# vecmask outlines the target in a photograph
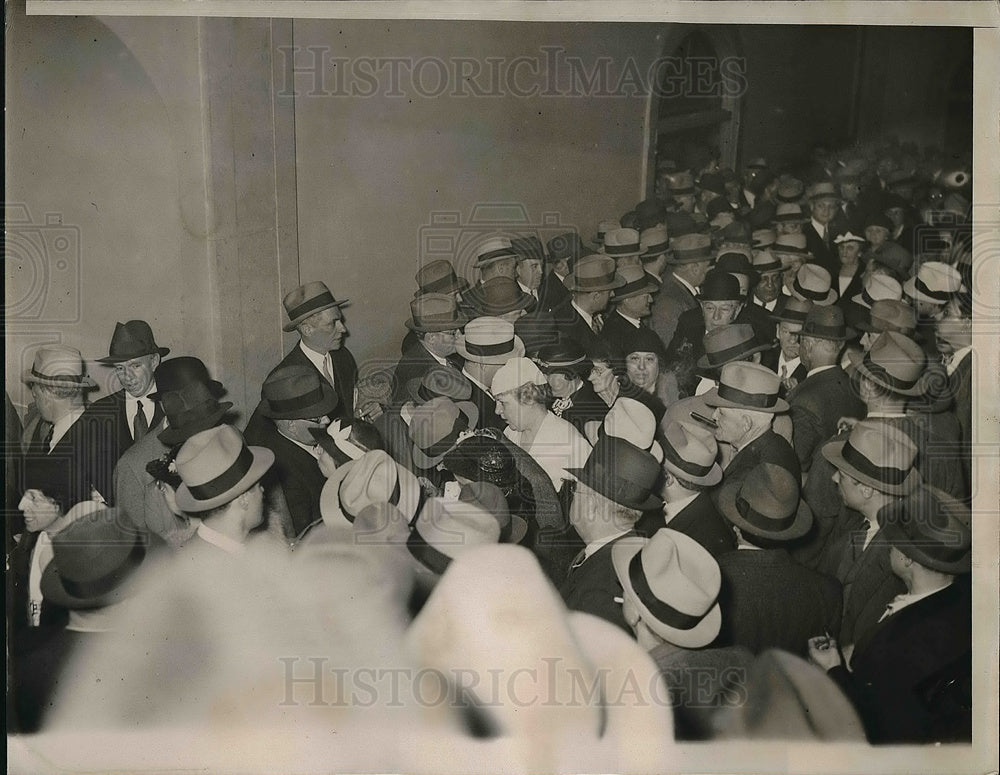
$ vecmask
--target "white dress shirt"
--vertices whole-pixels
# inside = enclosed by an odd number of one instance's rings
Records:
[[[147,427],[152,429],[152,421],[154,413],[154,402],[147,396],[156,391],[155,382],[144,395],[138,398],[125,391],[125,408],[126,418],[130,433],[134,436],[134,431],[135,419],[139,409],[139,401],[142,400],[142,410],[146,420]]]
[[[913,604],[950,586],[953,580],[948,580],[945,584],[932,590],[918,594],[903,593],[894,597],[887,606],[886,610],[880,619],[880,622],[904,609],[906,607]]]
[[[332,386],[334,383],[334,374],[332,360],[329,352],[322,355],[314,351],[308,347],[300,340],[299,346],[302,351],[309,360],[328,381]]]
[[[204,540],[229,554],[235,555],[243,553],[245,549],[243,543],[235,540],[226,535],[207,526],[202,522],[197,529],[198,536]]]
[[[52,433],[52,437],[49,444],[48,452],[51,452],[55,446],[84,412],[84,407],[79,407],[72,410],[53,424]]]

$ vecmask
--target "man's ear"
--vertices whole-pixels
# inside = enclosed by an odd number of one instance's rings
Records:
[[[866,499],[872,498],[875,493],[875,489],[869,485],[862,483],[858,486],[862,495]]]

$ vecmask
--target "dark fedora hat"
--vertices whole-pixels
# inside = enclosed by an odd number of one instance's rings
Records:
[[[576,232],[566,232],[550,239],[547,244],[549,260],[553,261],[568,260],[570,270],[572,270],[575,261],[587,252],[582,240]]]
[[[930,569],[949,574],[962,574],[971,572],[971,541],[970,516],[967,508],[958,501],[940,490],[923,485],[902,498],[885,505],[879,512],[877,518],[887,542],[912,560]]]
[[[574,339],[566,337],[559,337],[556,342],[539,348],[534,359],[543,374],[567,374],[585,379],[592,369],[592,363],[581,344]]]
[[[727,271],[713,269],[708,272],[700,287],[699,301],[739,300],[743,298],[741,293],[740,284],[737,278]]]
[[[516,254],[519,260],[523,260],[532,259],[544,262],[546,259],[546,255],[544,247],[540,239],[537,235],[526,235],[528,236],[513,237],[510,239],[511,247]]]
[[[476,286],[462,297],[470,305],[477,316],[489,316],[494,317],[520,310],[531,311],[536,307],[537,301],[529,294],[524,292],[514,279],[504,276],[496,276]]]
[[[454,294],[429,292],[421,295],[410,301],[411,317],[404,324],[408,329],[420,333],[427,333],[458,330],[462,328],[469,319],[459,311]]]
[[[631,509],[643,510],[662,508],[664,502],[652,492],[660,473],[660,465],[652,454],[637,447],[624,439],[609,435],[603,435],[598,440],[583,468],[567,468],[567,472],[574,476],[581,482],[611,501]]]
[[[804,323],[813,304],[810,300],[791,296],[781,295],[769,317],[773,320],[795,323]]]
[[[625,266],[620,269],[619,273],[626,283],[612,292],[611,303],[615,304],[627,298],[645,294],[652,294],[659,290],[661,283],[655,276],[647,272],[638,266]]]
[[[846,341],[855,337],[858,333],[846,325],[842,308],[835,305],[818,305],[814,304],[807,315],[800,332],[800,337],[809,337],[837,341]]]
[[[427,293],[446,293],[463,292],[469,289],[469,282],[464,278],[458,278],[453,265],[448,259],[438,259],[423,264],[414,277],[418,286],[413,296],[417,296]]]
[[[407,391],[413,401],[417,403],[422,403],[442,396],[450,398],[455,401],[461,401],[470,400],[472,393],[472,384],[464,375],[452,367],[436,365],[419,377],[415,377],[408,380],[406,386]]]
[[[262,387],[262,397],[260,408],[262,414],[273,419],[307,419],[319,417],[327,414],[337,406],[338,400],[336,392],[319,374],[312,366],[292,365],[275,370],[265,380]]]
[[[219,398],[227,392],[221,382],[211,378],[207,368],[200,359],[190,356],[182,356],[162,361],[154,372],[154,378],[157,390],[149,395],[150,400],[160,401],[164,393],[180,390],[193,383],[200,383],[206,386],[213,396]]]
[[[143,356],[157,354],[161,357],[165,357],[169,352],[169,348],[159,347],[155,343],[152,331],[148,323],[142,320],[131,320],[123,324],[116,323],[109,350],[109,356],[96,360],[101,364],[112,365]]]
[[[703,338],[705,353],[697,362],[698,369],[717,369],[726,363],[747,358],[755,353],[771,349],[775,346],[775,342],[760,343],[752,326],[744,323],[734,323],[721,326],[706,333]]]
[[[312,281],[299,286],[285,295],[282,303],[290,320],[281,328],[286,332],[291,332],[303,321],[312,315],[329,308],[345,306],[350,303],[348,299],[336,300],[326,284],[320,281]]]
[[[193,381],[174,390],[161,391],[159,401],[169,425],[156,436],[164,445],[171,446],[182,443],[194,434],[215,426],[233,406],[232,402],[226,401],[220,402],[208,384],[197,381]]]
[[[812,512],[806,503],[801,499],[799,482],[795,475],[778,465],[767,463],[760,463],[743,479],[724,481],[719,492],[718,504],[721,514],[744,533],[771,540],[786,541],[802,537],[809,531],[813,521]]]
[[[72,520],[69,525],[52,536],[53,559],[42,574],[41,589],[45,600],[72,610],[101,608],[120,601],[127,596],[128,582],[145,557],[145,548],[141,535],[131,526],[128,518],[120,511],[94,502],[83,502],[74,507],[67,516]]]
[[[572,274],[567,278],[566,285],[571,292],[582,293],[597,291],[607,291],[619,288],[625,284],[625,280],[616,270],[615,260],[609,256],[593,254],[581,258],[577,263]]]

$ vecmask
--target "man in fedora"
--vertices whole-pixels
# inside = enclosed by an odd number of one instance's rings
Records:
[[[700,378],[693,395],[701,395],[718,386],[719,369],[727,363],[738,361],[761,362],[762,353],[774,349],[774,341],[761,342],[750,323],[733,323],[716,328],[706,333],[703,339],[704,353],[696,364]]]
[[[156,346],[150,325],[144,320],[131,320],[123,324],[117,323],[112,337],[108,357],[97,359],[99,363],[113,368],[122,388],[96,401],[87,408],[89,412],[115,418],[117,422],[117,432],[114,438],[118,446],[113,454],[118,458],[134,443],[142,438],[163,419],[163,411],[159,404],[152,396],[156,388],[154,373],[160,362],[169,352],[169,348]]]
[[[751,262],[753,250],[744,246],[728,246],[720,249],[713,271],[720,271],[732,274],[737,278],[740,286],[740,296],[743,303],[742,315],[745,321],[751,324],[761,341],[774,341],[774,324],[771,320],[767,311],[754,301],[752,291],[757,282],[758,275]]]
[[[403,354],[394,371],[394,386],[391,403],[398,406],[410,398],[407,389],[410,380],[420,379],[432,368],[439,366],[459,370],[461,366],[461,358],[456,356],[458,339],[467,319],[458,309],[455,297],[450,294],[428,293],[415,298],[410,302],[411,316],[404,325],[416,335],[416,343]]]
[[[172,486],[166,480],[166,473],[180,444],[192,435],[221,423],[232,408],[232,402],[218,400],[227,392],[221,383],[211,378],[203,362],[197,358],[187,356],[163,360],[154,372],[157,389],[154,398],[164,411],[165,419],[125,452],[114,469],[115,499],[117,507],[153,545],[177,548],[193,535],[196,526],[172,509],[165,488]],[[161,478],[156,478],[150,470],[150,463],[154,471],[160,470]]]
[[[781,381],[780,397],[786,398],[789,390],[805,379],[808,369],[801,363],[799,335],[809,312],[812,307],[812,302],[789,296],[782,296],[771,317],[777,324],[776,333],[779,347],[763,352],[761,359],[761,363],[776,373]]]
[[[794,284],[800,268],[808,261],[812,259],[812,254],[806,246],[806,238],[804,234],[783,234],[778,236],[770,249],[772,253],[782,263],[782,278],[783,282],[782,293],[786,295],[792,295]]]
[[[659,284],[653,276],[637,266],[619,267],[619,273],[626,283],[613,291],[610,301],[614,309],[606,317],[600,336],[612,350],[623,355],[630,351],[631,342],[639,328],[644,326],[644,320],[650,315],[653,296],[659,289]]]
[[[33,457],[67,460],[73,471],[67,509],[80,501],[98,499],[110,502],[114,499],[113,470],[118,458],[118,450],[114,442],[118,419],[102,412],[89,412],[86,403],[86,392],[97,388],[97,383],[87,375],[80,350],[62,345],[48,345],[37,349],[31,367],[23,372],[22,381],[29,386],[34,401],[26,416],[22,447],[26,465]],[[42,428],[48,429],[41,435]]]
[[[799,335],[799,347],[800,359],[807,369],[806,378],[794,388],[788,391],[788,402],[791,408],[794,447],[803,471],[808,472],[812,463],[812,458],[819,445],[836,435],[840,417],[861,417],[864,408],[840,362],[840,357],[845,341],[854,338],[855,333],[845,325],[842,308],[835,306],[814,306],[809,311]]]
[[[511,246],[517,254],[515,269],[515,279],[521,291],[529,295],[535,300],[536,304],[540,303],[540,290],[546,257],[544,248],[539,238],[535,234],[522,237],[515,237],[511,239]]]
[[[639,230],[631,228],[619,228],[606,233],[600,252],[614,259],[619,270],[629,267],[641,269],[642,265],[640,257],[644,251],[641,246]]]
[[[816,262],[834,276],[838,272],[839,261],[833,241],[838,230],[837,220],[840,200],[835,184],[825,181],[816,183],[809,190],[810,221],[804,228],[808,248],[813,255]]]
[[[248,427],[246,434],[247,442],[266,448],[273,456],[275,472],[286,500],[294,534],[298,535],[307,527],[320,518],[320,495],[326,479],[319,467],[315,440],[310,430],[328,426],[330,414],[336,409],[338,400],[333,388],[309,366],[294,365],[278,369],[268,376],[262,387],[262,399],[256,411],[265,421],[252,430]]]
[[[708,271],[713,257],[710,240],[706,235],[691,234],[670,238],[670,250],[666,261],[667,269],[659,291],[651,307],[649,325],[665,343],[670,342],[674,335],[679,317],[684,311],[698,309],[698,290]]]
[[[669,420],[664,430],[662,448],[663,485],[661,493],[665,501],[664,512],[646,512],[636,524],[636,533],[650,537],[665,526],[688,536],[696,541],[715,557],[736,547],[732,532],[717,510],[709,494],[710,490],[722,480],[723,472],[717,461],[718,444],[710,431],[689,421]]]
[[[714,434],[718,442],[723,442],[732,449],[722,456],[729,461],[724,467],[723,482],[741,481],[761,462],[773,463],[799,476],[800,468],[794,450],[787,440],[775,432],[772,428],[776,415],[788,412],[789,404],[778,396],[780,383],[776,374],[765,367],[744,361],[727,363],[721,368],[719,386],[703,395],[704,404],[713,409],[712,419],[716,424]],[[712,494],[718,507],[718,489]]]
[[[523,316],[537,309],[537,299],[523,290],[516,280],[503,276],[499,276],[488,279],[477,286],[474,293],[468,294],[467,299],[471,317],[491,316],[498,317],[513,323]]]
[[[524,342],[514,333],[514,326],[509,322],[496,317],[484,316],[471,321],[466,325],[464,338],[457,345],[458,354],[466,361],[462,373],[472,385],[471,401],[477,407],[479,416],[479,427],[490,428],[502,431],[506,424],[495,412],[495,399],[490,391],[493,378],[498,370],[511,358],[525,356]]]
[[[627,632],[632,632],[621,609],[622,587],[612,563],[612,549],[616,541],[628,534],[644,511],[663,508],[663,501],[652,492],[661,468],[653,455],[618,437],[607,435],[599,439],[582,469],[566,469],[576,480],[569,512],[569,521],[586,544],[571,564],[569,574],[558,590],[570,609],[593,614],[617,625]]]
[[[185,551],[205,551],[210,547],[232,555],[241,553],[250,532],[262,523],[264,516],[264,491],[260,481],[276,460],[272,450],[258,446],[248,446],[240,432],[230,425],[221,425],[195,434],[185,441],[175,459],[177,472],[183,482],[176,491],[176,501],[179,508],[202,519],[195,534],[198,541],[190,541]]]
[[[805,657],[808,639],[817,632],[837,633],[842,613],[842,589],[837,579],[805,567],[794,561],[786,548],[807,534],[812,524],[812,512],[801,498],[798,478],[776,465],[763,463],[753,469],[743,482],[725,482],[719,493],[719,509],[736,534],[737,549],[717,557],[724,582],[720,599],[725,615],[718,645],[741,645],[758,654],[769,648],[778,648]]]
[[[415,276],[417,289],[414,293],[414,298],[430,293],[447,294],[453,296],[460,310],[466,307],[461,295],[468,291],[470,286],[467,279],[458,277],[451,261],[444,259],[437,259],[421,265]],[[409,330],[403,339],[400,350],[401,356],[416,343],[416,335],[413,330]]]
[[[550,311],[569,301],[570,294],[566,284],[577,260],[588,252],[579,236],[576,232],[568,232],[556,236],[549,240],[546,247],[549,260],[549,271],[544,274],[540,289],[540,308],[544,311]]]
[[[767,313],[773,313],[777,303],[782,294],[782,266],[780,261],[769,249],[753,251],[752,268],[756,275],[756,280],[753,284],[753,290],[751,300],[753,304],[763,308]]]
[[[869,742],[894,744],[970,742],[972,738],[972,676],[971,534],[965,507],[922,487],[881,512],[890,569],[905,587],[884,605],[883,615],[868,637],[857,640],[848,673],[835,640],[815,636],[810,643],[810,658],[836,680],[852,700],[864,722]]]
[[[617,272],[614,259],[601,255],[591,255],[580,258],[576,263],[573,273],[567,281],[567,287],[571,295],[570,301],[553,310],[559,335],[575,341],[588,352],[598,343],[600,332],[603,326],[603,312],[607,307],[613,291],[625,284],[625,279]]]
[[[953,399],[952,410],[960,425],[962,449],[961,455],[967,490],[972,491],[971,445],[972,441],[972,381],[974,352],[972,344],[972,320],[970,315],[952,307],[941,320],[937,321],[935,331],[937,349],[942,353],[949,382],[949,389]]]
[[[670,252],[670,247],[667,230],[664,225],[657,225],[645,229],[640,232],[640,246],[643,251],[640,256],[642,268],[662,283],[662,278]]]

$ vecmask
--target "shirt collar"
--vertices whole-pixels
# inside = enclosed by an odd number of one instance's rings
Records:
[[[299,346],[303,353],[316,368],[322,373],[329,354],[320,354],[308,348],[300,339]]]
[[[54,447],[68,431],[84,412],[84,407],[79,407],[73,409],[53,424],[52,433],[52,438],[48,449],[49,453]]]
[[[822,237],[827,226],[818,222],[814,218],[810,220],[814,229],[818,235]]]
[[[825,366],[817,367],[808,371],[807,378],[827,370],[832,369],[837,367],[837,363]]]
[[[956,350],[948,362],[946,369],[947,374],[950,376],[956,371],[958,367],[967,355],[972,352],[973,346],[969,345]]]
[[[915,603],[940,591],[945,589],[953,583],[953,579],[949,579],[943,585],[932,590],[917,594],[905,593],[898,595],[889,602],[885,612],[879,622],[897,613],[906,607]]]
[[[464,367],[462,370],[462,374],[469,379],[472,383],[478,387],[488,396],[492,398],[492,394],[489,388],[477,379],[470,374],[468,372]]]
[[[636,328],[640,328],[641,324],[640,320],[632,317],[625,314],[620,310],[616,310],[616,313]]]
[[[581,316],[589,327],[593,328],[593,316],[589,313],[583,310],[578,306],[575,301],[571,302],[572,306]]]
[[[244,552],[245,548],[242,542],[236,541],[228,536],[207,526],[203,521],[197,528],[197,532],[200,538],[222,550],[229,554],[240,554]]]
[[[435,359],[440,365],[445,366],[449,365],[445,359],[430,350],[425,344],[421,343],[421,344],[431,357]]]
[[[698,497],[699,493],[695,492],[676,501],[667,501],[665,505],[665,511],[666,521],[668,525],[672,519],[694,501]]]
[[[673,272],[672,271],[672,276],[684,287],[693,295],[691,296],[697,296],[697,291],[695,287],[690,284],[687,280]]]
[[[604,546],[621,537],[631,532],[627,529],[626,529],[597,540],[587,544],[585,548],[585,560],[591,556]]]

